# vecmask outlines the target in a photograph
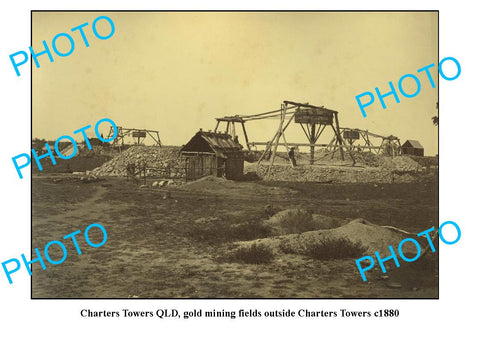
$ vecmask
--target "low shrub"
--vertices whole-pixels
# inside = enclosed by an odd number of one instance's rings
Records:
[[[307,231],[315,230],[316,228],[312,215],[310,212],[302,210],[293,210],[288,212],[282,216],[279,222],[286,234],[287,233],[301,233]]]
[[[251,245],[246,247],[241,247],[236,249],[232,251],[230,258],[231,261],[241,262],[249,264],[260,264],[267,263],[271,262],[274,257],[274,253],[272,249],[264,244],[259,244],[255,243]]]
[[[344,236],[340,238],[326,238],[316,242],[307,245],[303,251],[305,255],[315,259],[327,260],[328,259],[333,259],[354,258],[362,256],[367,249],[368,248],[364,246],[359,242],[353,242]]]
[[[259,220],[254,220],[233,224],[229,224],[225,221],[219,220],[203,224],[193,224],[187,227],[185,231],[185,235],[197,241],[213,244],[219,244],[229,242],[253,240],[267,237],[271,235],[271,228],[262,224]]]
[[[304,244],[296,243],[286,240],[282,240],[279,244],[279,248],[283,253],[288,254],[304,254],[305,252],[305,248]]]

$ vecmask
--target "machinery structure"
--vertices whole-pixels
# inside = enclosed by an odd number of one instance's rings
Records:
[[[142,144],[147,136],[151,137],[155,144],[160,147],[162,146],[161,141],[159,135],[159,131],[155,130],[140,129],[132,128],[128,128],[117,126],[117,135],[112,144],[114,146],[123,146],[127,144],[125,138],[132,137],[134,144],[138,145]],[[110,139],[114,135],[114,131],[113,127],[110,127],[109,133],[106,139]]]
[[[235,116],[228,116],[220,118],[216,118],[217,124],[215,128],[215,133],[219,129],[220,123],[226,123],[226,128],[225,132],[231,134],[234,139],[238,141],[235,124],[241,124],[248,151],[253,146],[265,146],[265,149],[259,159],[258,164],[264,159],[269,158],[271,168],[277,154],[278,144],[283,144],[288,152],[291,147],[295,147],[306,146],[310,147],[310,164],[314,164],[315,160],[315,147],[326,147],[330,145],[326,144],[318,144],[317,141],[327,127],[331,128],[334,134],[335,145],[340,151],[342,159],[344,161],[344,150],[345,144],[341,136],[338,117],[338,112],[321,106],[316,106],[305,103],[300,103],[289,101],[284,101],[281,105],[281,109],[253,115]],[[245,126],[245,122],[262,119],[274,118],[280,117],[280,124],[272,139],[266,142],[249,142]],[[307,138],[308,143],[288,143],[284,133],[290,125],[292,121],[300,125]]]
[[[246,147],[250,152],[253,147],[262,146],[266,147],[259,158],[258,165],[263,160],[269,159],[270,163],[269,170],[273,164],[279,144],[283,144],[288,152],[291,148],[310,147],[309,163],[314,164],[317,160],[315,156],[315,147],[322,147],[326,152],[320,159],[329,154],[332,159],[338,150],[342,161],[345,160],[345,151],[349,154],[355,164],[353,150],[362,151],[366,149],[375,153],[396,156],[401,154],[401,146],[399,138],[392,135],[386,137],[362,129],[340,127],[339,122],[338,112],[324,107],[284,100],[279,109],[257,114],[227,116],[216,118],[215,133],[219,132],[221,124],[226,124],[224,132],[231,135],[236,142],[239,138],[237,125],[240,125]],[[246,122],[279,117],[279,125],[272,139],[265,141],[250,141],[247,134]],[[287,142],[286,131],[292,122],[300,125],[307,139],[307,143],[297,143]],[[330,130],[334,134],[329,144],[316,143],[320,136]]]
[[[388,136],[382,136],[368,131],[355,128],[347,128],[341,127],[340,130],[344,139],[348,144],[351,150],[357,149],[358,150],[368,149],[371,153],[382,154],[392,156],[397,156],[401,154],[401,148],[400,139],[397,137],[392,135]],[[335,149],[334,145],[335,141],[333,138],[327,149],[331,150]],[[353,145],[356,141],[357,145]]]

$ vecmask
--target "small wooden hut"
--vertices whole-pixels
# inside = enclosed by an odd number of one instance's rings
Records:
[[[187,181],[195,180],[210,175],[235,180],[239,179],[243,176],[244,164],[244,155],[242,151],[242,146],[228,134],[213,132],[205,132],[200,129],[180,151],[182,157],[185,161],[186,177]]]
[[[418,141],[414,140],[407,140],[402,146],[402,154],[406,155],[423,156],[424,156],[424,149],[422,145]]]

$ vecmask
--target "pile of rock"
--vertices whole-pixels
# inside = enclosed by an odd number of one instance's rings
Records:
[[[410,172],[421,171],[422,167],[420,164],[408,156],[404,156],[390,157],[386,156],[381,158],[380,166],[383,168],[398,171]]]
[[[184,165],[179,155],[180,147],[168,146],[161,147],[153,146],[132,146],[117,156],[96,169],[92,170],[92,174],[96,176],[128,176],[127,166],[137,170],[145,168],[147,177],[156,177],[172,179],[181,179],[185,177],[185,172]]]
[[[344,150],[344,159],[342,162],[340,150],[338,150],[332,155],[332,151],[323,150],[321,149],[315,152],[315,159],[317,159],[319,164],[352,164],[352,155],[355,160],[355,164],[362,165],[373,167],[377,167],[380,165],[382,156],[374,153],[367,150],[359,151],[354,148],[351,150]],[[301,154],[309,159],[309,154]]]
[[[302,165],[294,167],[283,165],[274,164],[270,170],[270,174],[267,179],[268,164],[262,165],[255,169],[257,173],[263,180],[278,181],[307,182],[317,182],[356,183],[404,183],[417,181],[417,177],[412,174],[395,172],[387,169],[377,168],[352,167],[334,166]],[[252,171],[255,165],[245,165],[245,171]]]
[[[380,165],[382,156],[380,156],[371,152],[354,152],[356,151],[352,152],[354,157],[357,164],[363,164],[367,166],[373,167],[377,167]],[[347,152],[345,158],[349,160],[349,156]]]

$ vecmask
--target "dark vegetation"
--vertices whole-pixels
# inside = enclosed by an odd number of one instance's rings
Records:
[[[230,261],[241,262],[249,264],[261,264],[268,263],[272,261],[274,257],[274,253],[272,249],[264,244],[259,244],[255,243],[245,247],[240,247],[234,250],[230,255]]]
[[[334,217],[353,219],[360,217],[379,225],[392,225],[413,232],[425,230],[426,226],[438,225],[438,198],[439,192],[438,181],[434,180],[422,183],[390,183],[386,184],[352,183],[334,183],[330,184],[289,182],[259,182],[260,185],[282,187],[292,189],[299,193],[292,198],[299,204],[303,204],[302,208],[311,210],[316,213]]]
[[[367,249],[367,247],[363,247],[361,243],[359,242],[354,243],[348,239],[344,237],[336,239],[327,238],[317,242],[309,244],[304,251],[304,255],[308,256],[315,259],[324,260],[333,259],[356,258],[362,256]]]
[[[32,297],[39,297],[150,297],[161,298],[214,297],[433,297],[438,296],[438,261],[426,257],[411,264],[403,263],[401,268],[391,268],[388,272],[390,279],[401,283],[404,288],[396,290],[384,287],[384,282],[373,278],[368,286],[363,283],[351,258],[337,259],[340,254],[352,254],[352,245],[314,245],[305,248],[303,257],[280,253],[275,254],[267,247],[258,244],[238,251],[231,242],[271,237],[269,228],[258,222],[270,217],[265,211],[267,204],[273,212],[293,208],[300,208],[313,213],[344,219],[361,217],[381,225],[393,225],[412,232],[421,232],[427,226],[438,225],[438,187],[437,183],[405,184],[353,184],[277,183],[276,187],[287,187],[296,191],[264,190],[276,184],[258,182],[248,194],[242,195],[234,187],[216,193],[184,191],[174,188],[142,188],[124,179],[109,178],[103,183],[83,183],[66,174],[47,175],[41,174],[32,179],[32,202],[33,206],[32,247],[40,247],[73,231],[94,222],[102,223],[108,231],[108,241],[103,247],[94,249],[82,244],[85,253],[77,256],[72,248],[65,263],[42,270],[38,264],[33,265]],[[299,231],[311,220],[305,215],[285,217]],[[311,258],[328,256],[334,247],[336,256],[336,261],[318,261]],[[217,261],[217,256],[223,251],[231,257],[227,261]],[[171,192],[169,198],[162,199],[167,191]]]
[[[307,231],[315,230],[316,226],[313,220],[312,214],[306,211],[302,210],[294,210],[292,211],[288,211],[280,220],[280,224],[283,229],[285,234],[296,233],[301,233]]]
[[[270,228],[260,223],[260,219],[255,219],[244,222],[236,223],[232,224],[232,223],[221,219],[210,222],[188,225],[185,229],[185,235],[196,241],[204,242],[212,245],[238,241],[252,240],[267,237],[271,235],[271,231]]]

